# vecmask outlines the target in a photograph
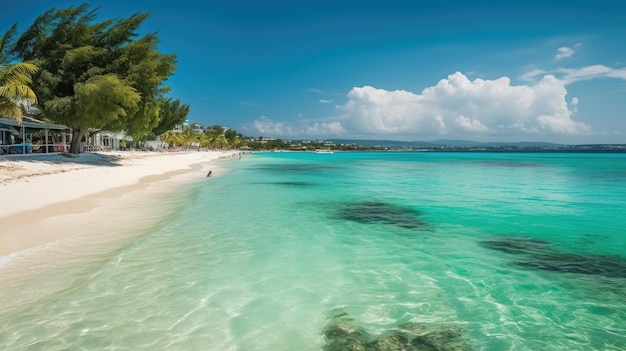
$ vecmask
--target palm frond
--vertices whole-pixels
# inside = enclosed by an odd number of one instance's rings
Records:
[[[0,97],[12,100],[28,100],[34,102],[38,101],[34,91],[29,87],[32,83],[32,75],[38,71],[38,67],[31,63],[17,63],[19,64],[7,65],[3,65],[0,70]]]
[[[16,103],[9,99],[5,97],[0,97],[0,116],[6,117],[14,119],[21,123],[22,119],[22,111],[20,107]]]

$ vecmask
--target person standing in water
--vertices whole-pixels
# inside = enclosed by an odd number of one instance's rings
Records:
[[[212,173],[212,171],[210,170],[207,175],[207,177],[211,177]]]

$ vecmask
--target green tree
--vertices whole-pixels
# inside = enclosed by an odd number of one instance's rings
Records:
[[[173,129],[176,125],[180,125],[185,121],[190,110],[190,106],[186,104],[181,104],[180,99],[174,100],[171,98],[161,98],[160,100],[159,123],[153,131],[154,135],[160,135]]]
[[[170,130],[171,131],[166,131],[166,132],[160,135],[160,137],[161,141],[168,144],[168,145],[172,146],[176,143],[174,143],[175,139],[175,135],[176,133]]]
[[[49,100],[45,103],[45,108],[48,113],[60,117],[59,121],[63,123],[67,121],[71,123],[76,130],[86,131],[90,128],[104,128],[118,122],[119,118],[136,112],[141,98],[134,88],[123,83],[115,74],[92,77],[84,83],[77,83],[74,88],[75,92],[73,95]],[[64,121],[63,117],[72,118]],[[102,101],[108,102],[104,105]]]
[[[197,142],[195,143],[200,143],[200,134],[195,132],[190,128],[185,128],[182,133],[181,133],[183,146],[187,147],[191,146],[192,143]]]
[[[113,19],[97,22],[97,10],[92,10],[88,4],[60,10],[52,9],[39,16],[17,41],[13,52],[23,60],[33,60],[41,69],[35,76],[33,88],[39,99],[39,107],[47,118],[72,128],[73,134],[70,152],[76,153],[82,138],[91,128],[123,131],[138,139],[160,125],[159,113],[164,101],[163,95],[169,91],[162,83],[175,71],[175,55],[168,55],[157,52],[158,37],[154,32],[135,40],[138,28],[149,15],[145,13],[138,13],[126,19]]]
[[[12,45],[12,41],[17,31],[17,25],[13,25],[0,39],[0,115],[16,119],[20,123],[22,119],[22,110],[19,104],[20,101],[35,103],[38,101],[35,93],[31,88],[32,82],[32,75],[38,71],[38,67],[31,63],[26,62],[14,63],[10,63],[9,54],[9,50]]]
[[[225,137],[229,148],[238,148],[242,146],[243,144],[243,136],[235,130],[231,129],[228,129],[224,134]]]
[[[207,146],[211,148],[221,148],[224,143],[223,137],[225,130],[225,128],[219,125],[212,125],[214,126],[207,127],[204,133],[207,139]]]

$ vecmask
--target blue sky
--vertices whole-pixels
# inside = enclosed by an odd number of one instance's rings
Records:
[[[90,3],[100,8],[100,19],[128,17],[136,12],[152,11],[152,15],[141,28],[142,32],[159,32],[160,51],[178,55],[178,70],[168,83],[172,88],[171,95],[190,105],[189,121],[208,125],[218,124],[236,129],[246,135],[295,139],[317,139],[340,138],[408,140],[467,139],[481,141],[546,141],[562,143],[626,143],[626,2],[617,0],[581,1],[358,1],[219,1],[99,0]],[[4,31],[17,21],[21,33],[38,15],[53,6],[44,1],[15,2],[0,13],[0,30]],[[79,5],[81,1],[58,0],[53,3],[58,8]]]

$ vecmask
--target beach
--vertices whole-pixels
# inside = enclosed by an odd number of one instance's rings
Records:
[[[119,210],[122,205],[140,201],[147,207],[152,207],[150,199],[165,195],[178,184],[206,177],[207,171],[212,170],[217,177],[221,173],[215,160],[236,155],[237,152],[217,151],[195,152],[156,152],[121,151],[83,154],[75,158],[56,154],[52,155],[0,158],[0,191],[3,201],[0,207],[0,257],[11,255],[46,244],[78,236],[86,231],[80,228],[92,227],[95,221],[104,229],[104,224],[116,227],[131,214]],[[102,221],[106,211],[111,211],[111,216]]]

